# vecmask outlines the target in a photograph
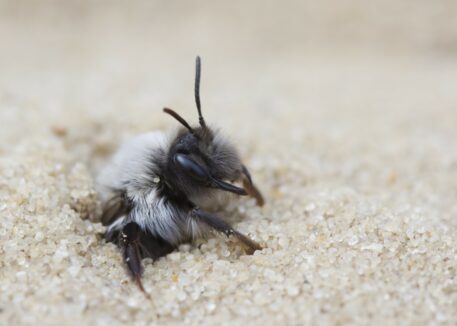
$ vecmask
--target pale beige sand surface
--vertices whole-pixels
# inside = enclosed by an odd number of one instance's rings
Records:
[[[76,4],[49,1],[43,4],[1,2],[0,18],[0,325],[43,324],[185,324],[456,324],[457,318],[457,40],[454,2],[389,1],[377,6],[360,1],[283,3],[234,2],[229,7],[203,2],[178,6],[149,2],[127,4],[98,1]],[[222,212],[238,227],[267,248],[248,257],[233,241],[217,235],[196,245],[187,245],[157,262],[145,261],[144,285],[152,298],[148,301],[126,274],[117,248],[101,239],[102,226],[96,222],[100,210],[94,186],[96,173],[121,141],[144,131],[174,128],[176,123],[160,111],[163,106],[171,106],[190,120],[196,117],[193,99],[194,55],[203,57],[202,98],[206,120],[223,129],[234,140],[268,202],[262,209],[255,206],[253,200],[239,199]]]

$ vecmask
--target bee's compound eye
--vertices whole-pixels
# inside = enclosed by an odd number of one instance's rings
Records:
[[[204,181],[208,179],[208,174],[204,168],[200,165],[191,159],[191,158],[184,154],[175,154],[174,159],[175,163],[179,165],[183,170],[189,174],[194,178],[201,181]]]

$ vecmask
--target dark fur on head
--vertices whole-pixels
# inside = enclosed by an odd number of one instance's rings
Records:
[[[217,188],[237,193],[242,195],[246,193],[239,188],[230,188],[223,180],[234,181],[240,178],[242,170],[242,164],[236,151],[228,142],[222,140],[220,136],[215,137],[211,136],[211,139],[202,139],[193,134],[183,129],[172,144],[167,157],[167,166],[165,178],[172,188],[181,190],[187,197],[208,191],[208,188]]]

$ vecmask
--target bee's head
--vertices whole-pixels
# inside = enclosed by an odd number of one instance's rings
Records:
[[[165,108],[164,112],[172,116],[185,127],[181,130],[172,144],[167,158],[168,176],[168,180],[174,188],[178,188],[187,195],[192,195],[213,188],[235,193],[239,195],[247,195],[245,190],[230,183],[238,179],[242,172],[242,163],[235,148],[218,133],[210,129],[206,124],[201,112],[199,92],[201,66],[199,57],[197,57],[196,62],[195,97],[199,118],[199,127],[191,127],[181,116],[171,109]]]

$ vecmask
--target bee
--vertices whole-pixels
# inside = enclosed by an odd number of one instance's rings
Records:
[[[200,100],[201,59],[197,56],[196,61],[195,92],[195,100],[198,113],[199,126],[192,126],[176,112],[168,108],[162,109],[181,124],[180,128],[170,135],[159,132],[151,132],[137,136],[120,147],[98,177],[98,181],[103,207],[101,221],[107,228],[105,235],[106,240],[117,244],[122,252],[123,258],[129,272],[140,288],[144,292],[141,281],[142,269],[141,259],[149,257],[155,260],[175,250],[179,245],[204,237],[212,230],[236,238],[249,255],[263,247],[234,228],[221,217],[211,212],[210,207],[224,204],[228,193],[243,196],[248,195],[254,198],[260,207],[265,203],[260,192],[253,182],[249,171],[242,162],[236,149],[220,132],[209,127],[202,115]],[[237,181],[241,186],[235,185]]]

